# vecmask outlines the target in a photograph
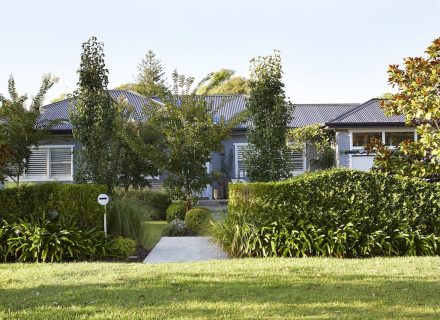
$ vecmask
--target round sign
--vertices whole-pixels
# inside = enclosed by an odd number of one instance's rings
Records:
[[[100,194],[97,199],[97,200],[99,204],[104,206],[108,204],[109,200],[109,196],[106,194]]]

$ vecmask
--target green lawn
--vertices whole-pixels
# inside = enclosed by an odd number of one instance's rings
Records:
[[[167,223],[166,221],[147,221],[143,223],[143,224],[147,231],[147,237],[144,245],[147,250],[151,250],[156,244],[160,239],[162,234],[163,229],[166,227]]]
[[[216,262],[150,265],[118,263],[22,264],[0,264],[0,319],[440,319],[440,258],[405,258],[350,260],[307,258],[303,259],[276,259],[228,260]]]

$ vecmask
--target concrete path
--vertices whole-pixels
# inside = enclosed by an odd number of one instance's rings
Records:
[[[144,263],[182,262],[202,261],[228,259],[228,255],[217,245],[210,241],[208,237],[162,237],[150,253],[143,262]]]

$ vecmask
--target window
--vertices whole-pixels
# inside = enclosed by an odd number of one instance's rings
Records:
[[[72,157],[73,146],[42,146],[33,149],[28,163],[28,167],[23,179],[29,181],[37,181],[58,180],[71,181],[73,180],[72,173],[72,168],[73,164]]]
[[[248,144],[246,143],[236,143],[235,146],[235,178],[240,179],[246,178],[246,172],[244,160],[244,154],[243,156],[244,151]]]
[[[414,132],[385,132],[385,145],[387,146],[396,147],[402,142],[406,140],[413,141],[414,141]]]
[[[382,132],[352,132],[352,146],[355,148],[361,148],[368,144],[371,140],[373,138],[378,139],[382,142]]]
[[[291,153],[293,164],[293,174],[296,175],[305,172],[305,158],[302,152],[298,151],[293,151]]]

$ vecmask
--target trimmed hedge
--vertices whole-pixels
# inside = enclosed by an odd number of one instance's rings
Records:
[[[210,225],[210,221],[212,221],[213,217],[210,210],[206,208],[202,207],[196,207],[186,212],[185,217],[185,222],[186,226],[189,230],[198,234],[202,234],[206,233],[209,229]]]
[[[117,194],[119,196],[134,197],[140,200],[144,204],[148,206],[155,211],[158,219],[162,220],[166,220],[166,211],[172,202],[172,201],[169,195],[163,192],[158,191],[146,190],[130,190],[128,191],[118,191]]]
[[[302,223],[312,224],[314,227],[335,230],[342,226],[352,223],[358,231],[364,234],[370,234],[376,231],[381,231],[390,234],[395,230],[416,229],[423,234],[440,234],[440,183],[432,184],[418,180],[388,176],[380,173],[336,169],[311,173],[296,177],[290,180],[278,182],[238,184],[230,184],[228,213],[231,218],[242,216],[248,222],[257,227],[269,226],[273,221],[289,227]]]
[[[55,209],[60,216],[75,218],[79,227],[88,229],[93,228],[101,230],[102,226],[102,219],[104,211],[104,207],[97,203],[97,196],[106,191],[105,186],[89,184],[72,184],[50,183],[43,183],[28,186],[24,185],[17,188],[4,189],[0,190],[0,219],[5,219],[11,222],[28,217],[32,215],[46,215],[51,216]]]

